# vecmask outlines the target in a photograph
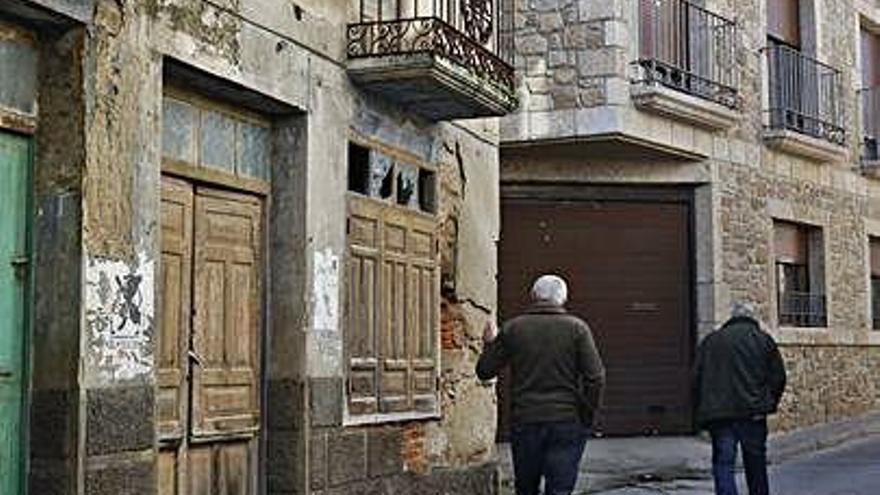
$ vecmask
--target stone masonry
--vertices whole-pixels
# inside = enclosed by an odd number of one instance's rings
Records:
[[[745,299],[759,306],[764,324],[781,345],[790,375],[789,387],[773,426],[780,432],[856,418],[880,409],[877,389],[880,334],[871,329],[868,238],[878,233],[880,182],[860,171],[861,113],[857,91],[861,89],[859,26],[871,29],[880,21],[880,11],[873,1],[806,0],[801,2],[803,50],[840,71],[846,146],[836,149],[838,159],[815,159],[772,148],[765,143],[767,96],[767,16],[765,0],[707,0],[698,4],[737,23],[735,65],[739,94],[735,121],[727,129],[713,130],[635,107],[629,96],[634,86],[630,63],[639,58],[639,0],[517,1],[517,60],[519,91],[524,104],[518,113],[502,119],[502,188],[519,183],[616,185],[621,186],[688,186],[695,192],[698,223],[695,227],[696,308],[697,332],[702,336],[724,321],[730,301]],[[804,222],[821,228],[829,322],[826,328],[785,328],[777,324],[772,220]],[[609,140],[608,136],[619,136],[691,155],[687,158],[664,156],[632,158],[633,149]],[[584,99],[584,83],[602,88]],[[578,47],[566,43],[572,30],[579,32]]]

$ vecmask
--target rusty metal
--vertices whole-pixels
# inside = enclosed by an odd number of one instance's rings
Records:
[[[640,0],[640,58],[633,64],[637,72],[637,83],[658,84],[732,108],[739,106],[738,83],[738,68],[736,60],[737,26],[735,22],[685,0]]]
[[[497,0],[435,0],[431,1],[405,0],[360,0],[359,21],[348,26],[348,38],[347,53],[350,59],[407,55],[428,54],[444,58],[470,71],[480,78],[513,91],[514,84],[512,26],[504,20],[511,16]]]
[[[772,43],[766,49],[769,74],[769,128],[775,130],[789,130],[828,141],[835,144],[844,145],[846,141],[846,130],[844,126],[844,116],[843,95],[841,74],[839,70],[806,55],[796,48],[778,43]]]

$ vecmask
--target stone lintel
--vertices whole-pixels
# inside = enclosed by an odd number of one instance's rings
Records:
[[[769,148],[796,155],[815,161],[824,162],[839,162],[845,160],[847,156],[847,148],[822,139],[816,138],[790,130],[769,130],[764,132],[764,140]]]
[[[644,111],[654,113],[689,124],[715,131],[729,129],[739,120],[739,112],[713,102],[662,86],[653,84],[636,84],[631,87],[631,94],[632,100],[636,107]]]

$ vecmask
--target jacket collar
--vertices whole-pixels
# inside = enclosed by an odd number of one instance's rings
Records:
[[[526,313],[531,314],[564,314],[568,311],[563,307],[548,302],[540,301],[534,303],[526,309]]]
[[[743,316],[739,316],[735,317],[731,317],[722,327],[729,327],[736,324],[745,324],[750,325],[756,328],[760,328],[759,322],[755,319],[751,317]]]

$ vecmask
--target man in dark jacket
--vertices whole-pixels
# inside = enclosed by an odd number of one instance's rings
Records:
[[[484,336],[484,349],[476,368],[478,377],[483,380],[494,378],[506,365],[510,365],[512,405],[512,425],[511,440],[517,495],[537,495],[542,476],[545,481],[545,494],[550,495],[570,495],[576,483],[579,465],[592,424],[593,413],[598,408],[604,386],[605,372],[590,330],[584,321],[566,312],[567,286],[559,276],[545,275],[536,280],[531,292],[533,304],[526,313],[507,322],[499,334],[492,323],[488,324]]]
[[[745,304],[735,304],[731,318],[720,329],[707,336],[698,348],[695,369],[695,387],[696,417],[699,425],[711,433],[713,449],[712,460],[716,495],[737,495],[734,471],[737,447],[741,446],[749,495],[767,495],[769,491],[766,462],[767,415],[775,413],[787,382],[784,364],[776,344],[770,335],[762,331],[751,307]]]

